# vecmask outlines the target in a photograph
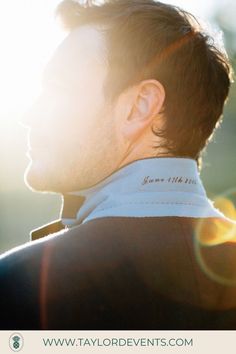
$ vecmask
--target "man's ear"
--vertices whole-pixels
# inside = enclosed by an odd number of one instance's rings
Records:
[[[162,110],[165,98],[165,91],[163,85],[159,81],[155,80],[145,80],[133,88],[132,102],[130,104],[130,109],[129,113],[123,121],[122,131],[124,138],[131,141],[135,139],[143,133],[149,127],[151,127],[151,123],[158,117]]]

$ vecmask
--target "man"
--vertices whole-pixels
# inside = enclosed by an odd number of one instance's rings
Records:
[[[232,329],[236,329],[235,242],[235,223],[224,216],[207,197],[199,176],[199,162],[201,151],[206,145],[220,119],[230,86],[230,66],[226,56],[203,31],[191,15],[173,6],[150,0],[117,0],[98,5],[89,3],[83,4],[73,1],[63,1],[57,10],[69,33],[57,50],[45,70],[42,94],[29,113],[26,122],[29,128],[29,151],[30,163],[25,176],[28,186],[34,190],[59,193],[63,195],[62,219],[32,233],[32,241],[3,255],[0,262],[1,296],[1,329]]]

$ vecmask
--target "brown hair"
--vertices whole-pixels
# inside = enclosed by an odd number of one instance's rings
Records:
[[[102,25],[108,44],[108,60],[110,68],[105,89],[110,98],[115,98],[125,89],[145,79],[156,79],[162,83],[166,92],[166,99],[164,105],[165,124],[163,131],[152,129],[153,133],[164,138],[161,147],[166,149],[169,153],[175,156],[195,158],[199,163],[200,153],[207,143],[221,117],[224,104],[229,92],[231,69],[227,56],[224,51],[219,49],[212,38],[203,30],[194,16],[177,7],[152,0],[114,0],[104,1],[100,4],[95,4],[91,1],[84,1],[83,4],[70,0],[65,0],[58,6],[57,10],[66,27],[70,30],[84,24],[95,24]]]

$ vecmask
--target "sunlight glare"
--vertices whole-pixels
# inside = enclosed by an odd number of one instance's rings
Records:
[[[0,114],[0,119],[3,120],[5,115],[21,114],[38,94],[40,89],[41,81],[41,75],[45,64],[55,48],[62,38],[64,34],[56,22],[53,12],[59,0],[44,1],[25,0],[24,5],[20,2],[15,0],[10,2],[2,2],[0,5],[0,40],[1,44],[0,75],[0,93],[1,97]]]

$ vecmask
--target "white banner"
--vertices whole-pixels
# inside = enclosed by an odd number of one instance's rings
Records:
[[[226,353],[227,354],[236,354],[236,331],[19,331],[0,331],[0,353],[5,354],[17,352],[22,354],[55,353],[100,353],[104,354],[117,353],[161,353],[165,354],[180,353],[194,353],[205,354],[212,351],[216,354]]]

